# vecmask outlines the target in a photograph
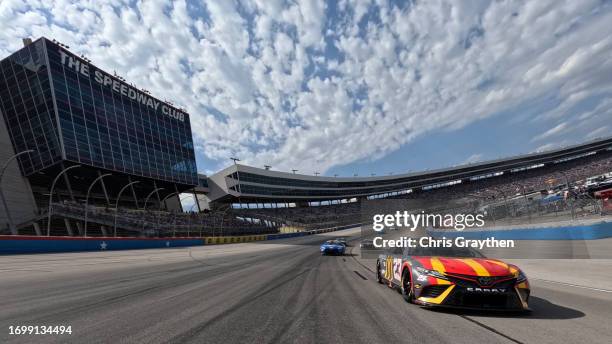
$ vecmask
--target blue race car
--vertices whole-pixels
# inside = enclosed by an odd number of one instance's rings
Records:
[[[322,255],[332,254],[335,255],[344,255],[346,246],[340,242],[336,240],[328,240],[320,246],[320,251]]]

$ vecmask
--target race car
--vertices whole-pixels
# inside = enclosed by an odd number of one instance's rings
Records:
[[[349,246],[347,241],[346,238],[342,237],[334,239],[339,242],[345,246]]]
[[[361,241],[360,246],[361,249],[364,250],[374,249],[375,247],[373,243],[373,240],[369,239],[365,239]]]
[[[341,242],[334,240],[329,240],[325,242],[320,246],[320,251],[322,255],[332,254],[335,255],[344,255],[346,246],[341,243]]]
[[[530,293],[530,287],[527,277],[517,266],[495,259],[486,258],[477,251],[466,248],[426,248],[414,247],[379,255],[376,264],[376,275],[377,281],[399,290],[406,301],[427,307],[441,307],[475,309],[529,311],[528,301]]]

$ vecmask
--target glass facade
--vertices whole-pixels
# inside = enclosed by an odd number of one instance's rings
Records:
[[[240,180],[241,183],[244,182],[277,186],[312,188],[324,189],[328,188],[333,189],[340,189],[344,190],[352,188],[365,188],[372,189],[372,187],[376,187],[381,190],[388,190],[383,187],[388,186],[395,188],[411,187],[415,185],[426,183],[434,183],[440,181],[445,182],[450,177],[456,175],[451,173],[438,178],[436,174],[417,175],[412,177],[405,177],[389,179],[381,179],[369,181],[361,181],[351,182],[347,181],[339,182],[317,181],[302,179],[295,179],[267,176],[245,172],[233,172],[229,177],[235,180]]]
[[[24,169],[25,174],[29,174],[61,159],[62,148],[66,160],[109,170],[183,184],[194,185],[198,183],[189,115],[151,96],[145,91],[139,89],[101,70],[50,41],[42,38],[3,61],[2,66],[6,87],[1,87],[3,103],[7,89],[11,100],[18,97],[12,93],[34,93],[33,86],[40,88],[42,102],[46,107],[40,106],[12,121],[7,120],[20,112],[12,109],[3,109],[16,146],[23,135],[16,131],[27,120],[32,123],[32,118],[45,117],[46,121],[40,121],[39,132],[31,130],[30,136],[41,136],[43,132],[51,134],[35,142],[49,142],[47,165],[40,163]],[[30,77],[17,74],[15,65],[27,65],[32,58],[39,62],[41,71]],[[34,77],[40,84],[24,84],[24,79],[29,80]],[[53,96],[57,107],[57,118],[52,105]],[[5,72],[7,68],[12,71],[8,80]],[[49,71],[51,76],[51,91],[49,85]],[[60,122],[58,133],[56,123]],[[25,104],[25,98],[19,104]]]
[[[53,101],[45,55],[45,49],[43,40],[39,40],[0,61],[0,110],[4,118],[14,149],[16,153],[30,149],[36,151],[22,156],[18,160],[24,174],[29,175],[61,161],[62,157]]]
[[[398,190],[398,186],[391,186],[370,188],[354,189],[304,189],[282,188],[277,188],[245,184],[241,184],[238,186],[232,186],[230,189],[244,194],[251,195],[282,196],[315,197],[340,197],[349,196],[366,195],[388,191]]]

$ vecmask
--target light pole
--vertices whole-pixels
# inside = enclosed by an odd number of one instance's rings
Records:
[[[157,193],[159,197],[159,191],[164,190],[164,188],[156,188],[147,195],[143,208],[143,230],[144,231],[145,224],[146,220],[145,221],[146,212],[146,208],[149,200],[151,196],[155,193]]]
[[[173,237],[176,237],[176,232],[177,226],[176,222],[178,214],[175,214],[174,218],[173,219]],[[183,210],[182,201],[190,197],[191,196],[186,196],[180,197],[179,195],[179,202],[181,205],[181,213],[182,213],[186,212]],[[189,211],[190,213],[191,211],[196,204],[195,204],[193,205],[192,205]]]
[[[2,180],[6,171],[6,170],[11,162],[18,157],[24,154],[34,152],[34,150],[26,150],[18,153],[9,158],[5,163],[2,168],[0,172],[0,197],[2,200],[3,206],[5,210],[8,222],[9,222],[9,228],[12,235],[16,235],[17,233],[16,229],[11,216],[10,217],[10,213],[2,188]]]
[[[505,210],[506,210],[506,218],[508,219],[510,214],[510,210],[507,201],[507,197],[505,192],[501,189],[493,189],[499,193],[501,193],[503,197]]]
[[[221,221],[220,226],[221,233],[223,236],[223,227],[224,217],[228,210],[229,211],[231,208],[231,204],[229,207],[224,210],[221,217]],[[214,227],[213,229],[213,237],[215,236],[214,233],[215,235]]]
[[[144,202],[143,210],[146,210],[147,204],[150,198],[154,193],[158,193],[160,191],[164,190],[164,188],[157,188],[153,190],[153,191],[149,193],[145,199],[145,204]]]
[[[159,210],[162,210],[162,204],[164,204],[164,203],[169,197],[179,194],[180,192],[176,191],[178,192],[174,192],[169,194],[161,200]]]
[[[524,185],[522,184],[518,184],[521,186],[522,192],[524,197],[523,197],[525,202],[525,206],[527,210],[528,214],[528,220],[530,224],[531,222],[531,213],[529,203]]]
[[[240,177],[238,169],[237,162],[241,160],[239,159],[234,157],[230,157],[230,161],[231,159],[233,161],[236,168],[237,184],[238,182],[236,191],[238,192],[238,202],[240,203],[241,186],[240,181]]]
[[[109,173],[105,174],[103,174],[99,176],[91,183],[86,194],[85,207],[84,236],[87,236],[88,214],[88,200],[91,190],[96,183],[100,180],[108,176],[109,176],[113,175]]]
[[[114,223],[114,227],[113,229],[114,233],[114,237],[116,237],[117,231],[117,224],[118,208],[118,204],[121,196],[125,189],[135,184],[140,183],[140,181],[135,181],[127,184],[119,191],[116,201],[115,210]]]
[[[162,204],[165,204],[165,201],[170,197],[174,195],[176,195],[180,193],[180,192],[177,191],[169,194],[160,201],[159,207],[159,211],[163,210],[162,209]],[[161,215],[157,220],[157,225],[159,229],[161,226],[161,220],[160,222]],[[166,206],[166,210],[168,210],[167,208]]]
[[[74,165],[69,167],[68,167],[61,171],[55,178],[52,183],[49,196],[48,212],[47,231],[46,235],[50,237],[50,226],[52,207],[52,198],[54,190],[55,185],[59,178],[61,176],[65,173],[70,170],[82,166],[80,165]]]
[[[572,192],[570,188],[569,178],[565,172],[560,171],[560,172],[564,177],[566,183],[567,191],[568,198],[570,202],[571,212],[571,216],[572,220],[573,220],[575,216],[574,203],[572,198],[571,200],[572,194]]]
[[[188,226],[188,238],[190,235],[190,231],[192,224],[191,214],[190,216]],[[193,213],[193,209],[197,204],[197,203],[192,205],[189,211],[191,213]],[[201,236],[202,228],[199,224],[198,226],[200,227],[200,238]],[[197,218],[197,215],[196,216]]]

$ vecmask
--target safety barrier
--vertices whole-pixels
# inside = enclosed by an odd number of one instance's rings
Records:
[[[266,240],[274,240],[292,238],[324,233],[356,227],[358,224],[350,225],[320,229],[307,231],[261,235],[239,236],[208,237],[204,238],[204,240],[207,245],[214,244],[219,244],[242,243]]]
[[[238,243],[242,243],[260,241],[266,240],[267,235],[248,235],[246,236],[235,236],[213,237],[204,237],[204,241],[207,245],[212,244],[223,244]]]
[[[137,249],[182,247],[208,245],[255,242],[260,241],[284,239],[324,233],[345,229],[354,228],[360,224],[350,225],[299,232],[258,235],[212,237],[196,238],[126,238],[104,237],[50,237],[28,236],[0,236],[0,254],[54,253],[61,252],[94,251],[122,250]]]
[[[612,237],[612,222],[600,222],[594,224],[571,226],[548,227],[542,228],[520,228],[493,230],[450,231],[429,231],[429,235],[433,237],[440,237],[444,236],[449,238],[462,237],[469,239],[485,239],[491,237],[502,240],[512,239],[513,240],[594,240]]]
[[[314,234],[313,233],[307,232],[294,232],[296,233],[291,233],[273,234],[269,234],[267,238],[267,240],[273,240],[298,237]]]
[[[171,248],[204,245],[204,241],[199,238],[126,238],[104,237],[49,237],[27,236],[0,236],[0,254],[52,253],[57,252],[99,251],[139,249],[162,248]]]

